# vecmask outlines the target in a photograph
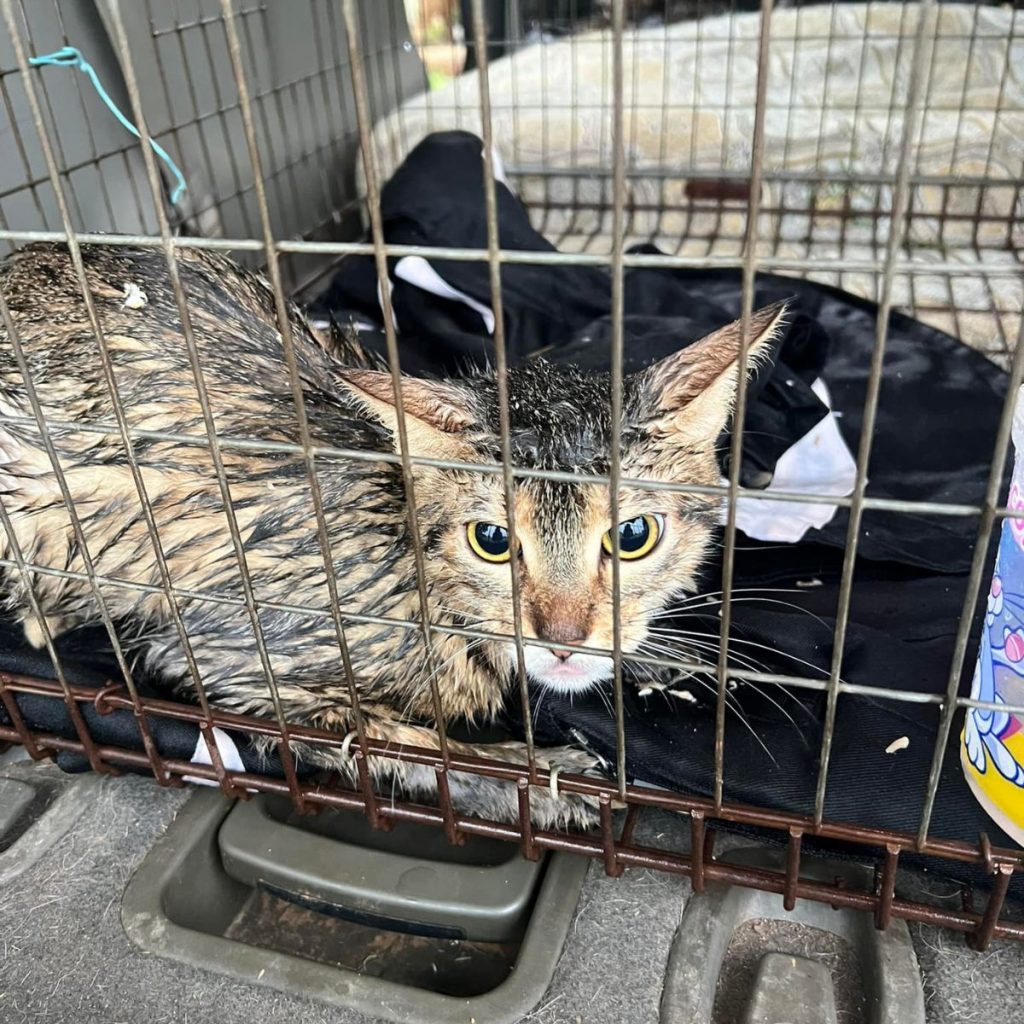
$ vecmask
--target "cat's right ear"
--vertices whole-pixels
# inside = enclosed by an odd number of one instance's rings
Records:
[[[411,455],[432,458],[463,458],[466,453],[467,434],[479,429],[472,394],[464,387],[448,382],[402,376],[401,389],[408,445]],[[398,415],[392,376],[386,371],[347,368],[339,372],[341,384],[388,428],[393,438],[395,451],[399,451],[398,430]]]
[[[676,445],[692,449],[711,449],[726,425],[734,402],[737,379],[737,365],[742,339],[742,321],[736,320],[636,375],[636,382],[646,409],[645,426],[649,434],[672,439]],[[749,319],[746,363],[748,373],[769,353],[771,344],[783,327],[787,310],[787,302],[779,302],[752,312]]]

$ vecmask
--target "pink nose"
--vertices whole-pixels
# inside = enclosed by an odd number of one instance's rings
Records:
[[[558,660],[564,663],[572,656],[573,652],[568,650],[560,649],[552,649],[551,652]]]

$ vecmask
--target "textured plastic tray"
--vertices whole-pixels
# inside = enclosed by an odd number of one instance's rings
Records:
[[[251,887],[263,886],[294,902],[330,907],[337,915],[362,923],[373,922],[406,932],[488,942],[514,942],[522,930],[543,872],[543,863],[522,858],[516,846],[496,840],[474,840],[461,847],[448,844],[442,831],[421,825],[418,831],[374,831],[364,817],[350,813],[335,813],[309,818],[300,817],[287,799],[258,797],[235,806],[220,828],[218,842],[225,873]]]
[[[589,861],[571,854],[548,855],[509,973],[489,991],[462,998],[310,959],[303,955],[262,947],[228,937],[242,933],[236,924],[241,908],[251,903],[256,890],[229,875],[222,864],[219,833],[234,804],[217,791],[198,791],[187,803],[132,878],[122,901],[122,921],[130,939],[146,951],[204,969],[405,1024],[467,1024],[472,1020],[494,1024],[517,1021],[537,1004],[549,984],[567,934]],[[336,839],[332,862],[365,857],[365,853]],[[441,875],[448,868],[442,861],[432,860],[420,864]],[[310,837],[299,835],[291,840],[298,844]],[[381,894],[383,907],[388,905],[389,894]],[[465,852],[454,854],[465,866]],[[359,928],[341,921],[342,928]],[[241,816],[253,814],[243,806]]]

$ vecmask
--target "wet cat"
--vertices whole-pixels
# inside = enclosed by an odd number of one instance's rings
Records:
[[[265,651],[261,653],[214,464],[176,302],[162,253],[140,248],[89,246],[81,253],[141,476],[193,660],[211,704],[231,711],[274,717],[268,667],[288,721],[346,734],[353,726],[350,691],[338,643],[308,474],[272,293],[266,281],[218,254],[181,249],[180,272]],[[424,640],[419,621],[417,577],[401,465],[365,455],[398,451],[392,378],[345,338],[324,340],[293,307],[290,325],[312,445],[323,450],[315,460],[331,561],[356,687],[372,739],[437,748],[431,670],[444,718],[485,722],[496,714],[516,680],[508,525],[501,474],[416,464],[414,473],[434,654],[425,658]],[[194,700],[197,686],[162,581],[160,567],[69,253],[63,245],[34,245],[6,259],[0,280],[108,612],[136,668]],[[515,508],[523,634],[552,646],[525,646],[525,668],[534,686],[582,691],[612,676],[611,657],[571,651],[571,647],[612,648],[611,529],[619,530],[622,651],[636,652],[654,615],[689,588],[707,554],[718,507],[714,497],[621,486],[619,524],[612,524],[606,485],[531,478],[517,480]],[[714,449],[731,411],[741,334],[738,321],[624,381],[621,462],[623,478],[714,485],[720,477]],[[0,351],[0,494],[25,560],[62,575],[35,574],[33,587],[50,635],[101,621],[101,610],[6,331]],[[539,361],[508,372],[512,460],[527,469],[608,474],[611,437],[608,379]],[[490,465],[500,461],[497,386],[492,372],[457,380],[402,379],[408,447],[414,457]],[[500,820],[516,817],[516,789],[508,783],[453,772],[450,789],[460,811]],[[544,787],[533,794],[532,811],[541,825],[584,824],[594,815],[587,798],[569,795],[555,801]],[[433,769],[380,757],[371,759],[372,773],[419,797],[435,791]],[[8,569],[3,584],[8,606],[37,646],[46,640],[21,575]],[[752,315],[749,351],[755,359],[780,326],[785,310],[777,304]],[[583,772],[595,762],[581,750],[541,750],[541,763]],[[337,750],[296,743],[297,756],[345,772],[352,768]],[[453,743],[453,749],[524,762],[521,744],[476,749]],[[510,638],[494,641],[443,632],[446,627],[490,631]],[[11,538],[3,537],[3,556],[13,555]]]

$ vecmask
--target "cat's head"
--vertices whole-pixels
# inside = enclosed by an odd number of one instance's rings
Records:
[[[558,650],[525,644],[525,664],[531,680],[564,691],[580,690],[612,676],[612,657],[561,650],[561,644],[610,650],[613,645],[611,506],[608,485],[516,476],[514,497],[523,635],[559,645]],[[720,483],[716,449],[734,402],[741,328],[739,320],[623,381],[621,475],[625,479],[705,485]],[[513,600],[506,499],[501,473],[418,468],[416,492],[423,524],[430,592],[441,616],[459,612],[468,626],[513,636]],[[720,503],[716,495],[671,492],[623,483],[618,496],[622,651],[635,653],[648,636],[649,621],[677,595],[693,587],[697,570],[708,555]],[[609,474],[612,430],[609,379],[540,361],[507,372],[511,458],[516,467],[573,474]],[[409,449],[414,456],[494,465],[501,460],[498,388],[493,373],[458,381],[430,381],[403,377],[402,392]],[[397,424],[391,375],[371,370],[346,370],[342,380],[394,434]],[[750,319],[748,365],[754,365],[780,327],[786,308],[780,303],[755,312]],[[502,674],[517,665],[512,641],[486,644],[480,651]]]

